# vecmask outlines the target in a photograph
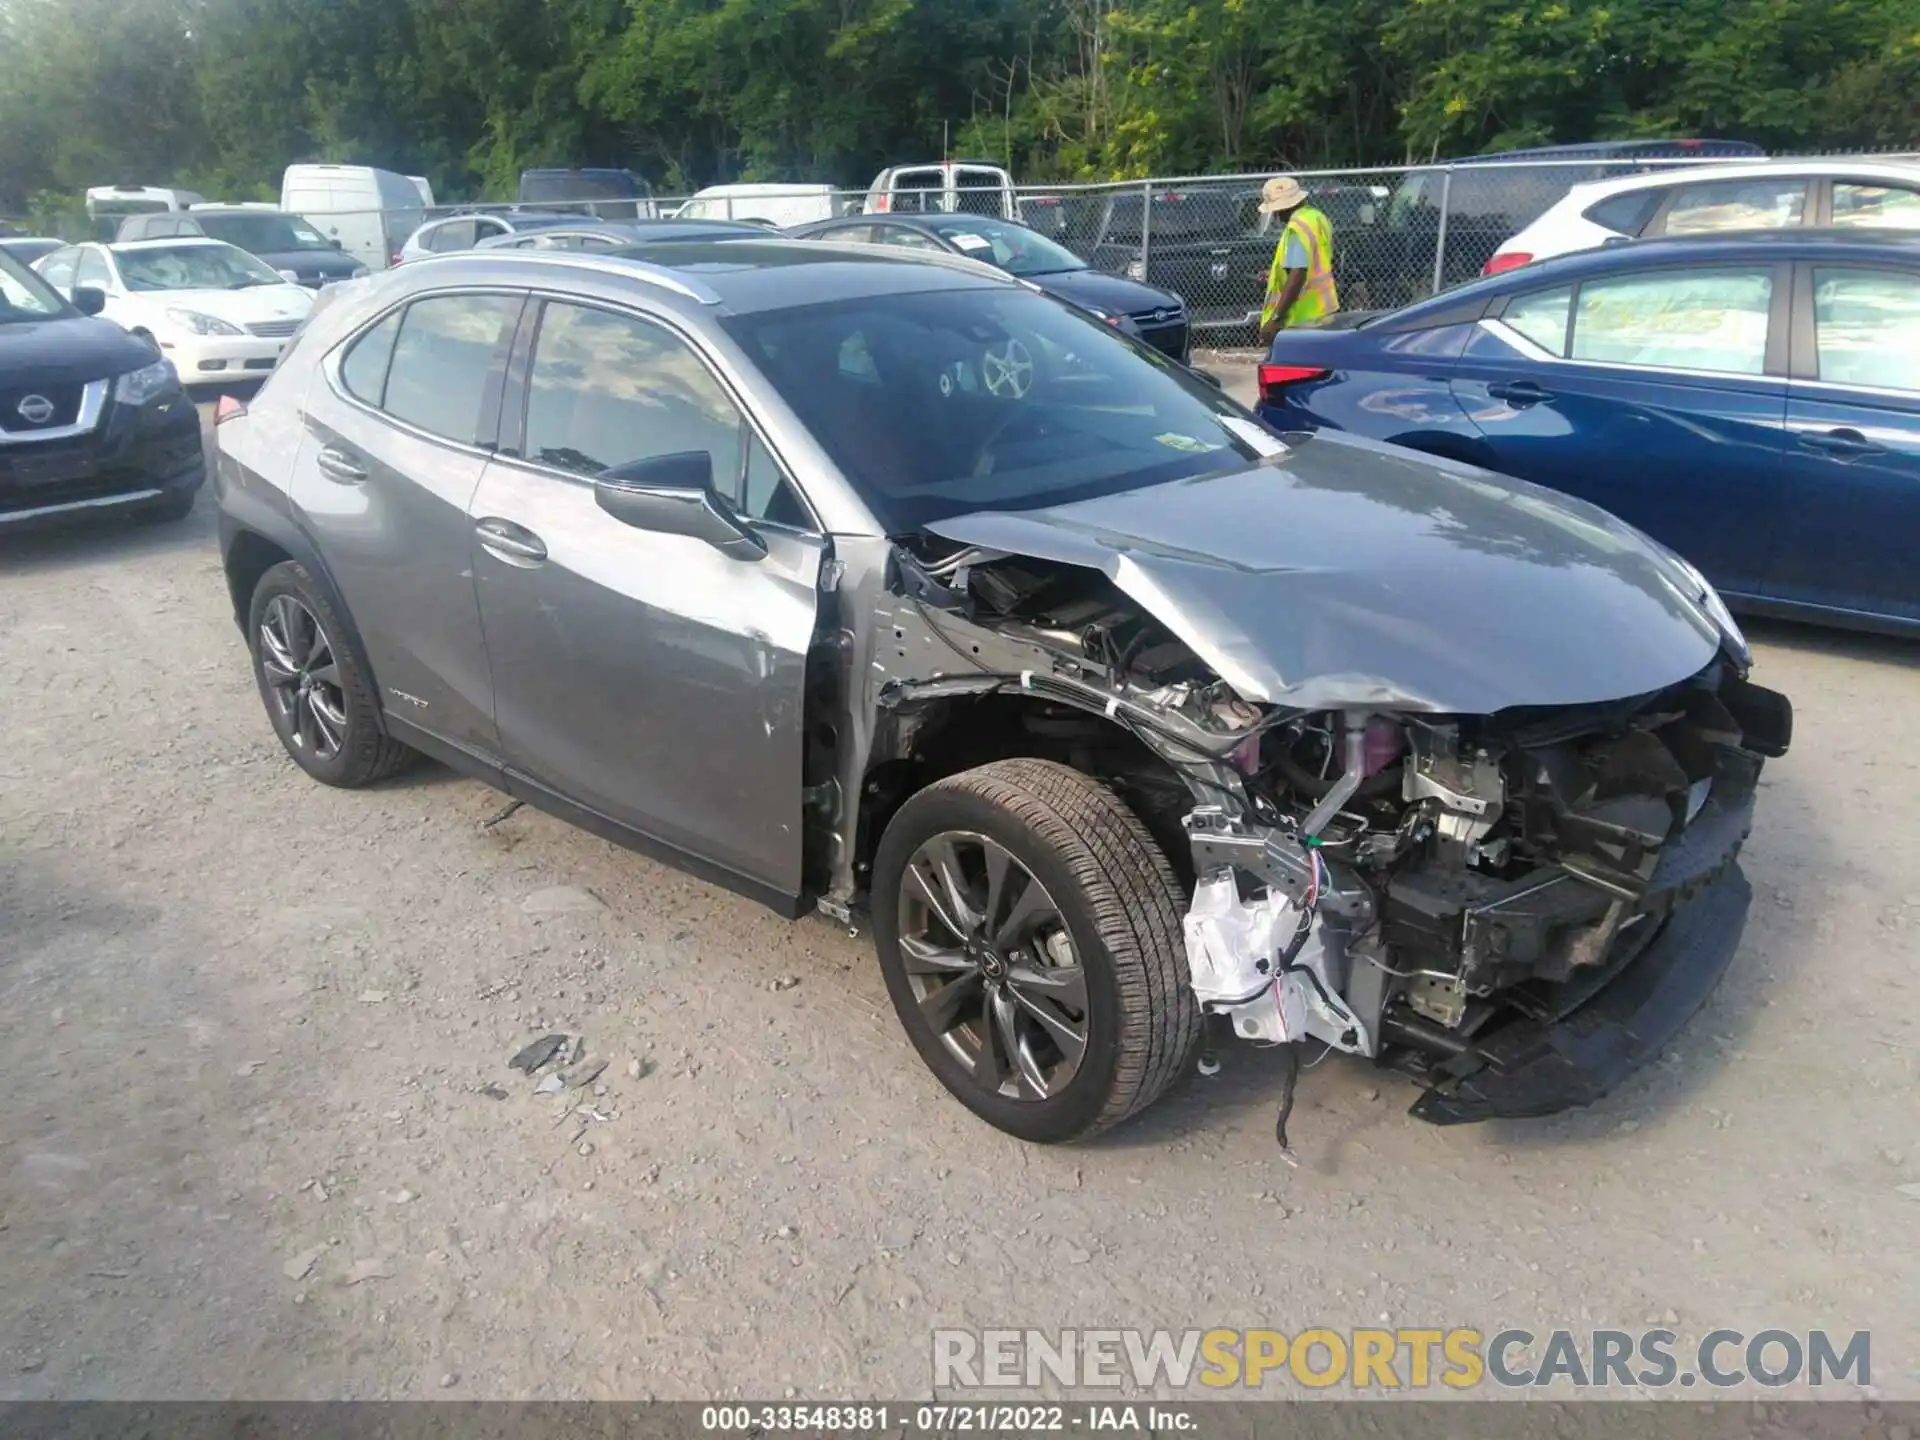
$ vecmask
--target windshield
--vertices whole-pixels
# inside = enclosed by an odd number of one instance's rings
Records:
[[[573,200],[628,199],[643,197],[651,193],[646,184],[628,171],[603,169],[522,173],[518,195],[522,202],[547,202]]]
[[[85,204],[90,215],[97,217],[169,212],[174,208],[169,202],[161,199],[131,198],[127,199],[89,199]]]
[[[194,217],[207,235],[256,254],[290,252],[304,250],[331,250],[336,248],[314,227],[302,218],[274,213],[210,215],[202,213]]]
[[[250,255],[226,244],[160,245],[114,249],[115,256],[122,277],[128,289],[135,292],[196,289],[238,289],[286,283],[282,277]]]
[[[1151,210],[1149,240],[1225,239],[1250,232],[1258,222],[1258,192],[1195,191],[1156,192]],[[1105,238],[1120,241],[1140,239],[1142,204],[1137,191],[1114,195]]]
[[[9,253],[0,249],[0,324],[36,321],[66,314],[67,307],[57,294],[35,273],[30,271]]]
[[[1074,501],[1203,474],[1241,469],[1280,447],[1246,413],[1185,370],[1039,294],[1009,287],[899,295],[740,315],[723,322],[865,498],[889,534],[903,534],[944,518],[981,509],[1022,509]]]
[[[988,261],[1017,277],[1084,269],[1086,264],[1080,258],[1027,227],[996,219],[974,216],[928,222],[928,227],[967,257]]]

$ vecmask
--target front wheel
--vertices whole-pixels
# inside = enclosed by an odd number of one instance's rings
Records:
[[[913,1045],[943,1084],[970,1109],[998,1128],[1028,1141],[1059,1142],[1088,1138],[1146,1108],[1182,1072],[1200,1035],[1202,1017],[1185,975],[1181,889],[1168,861],[1138,817],[1106,786],[1079,771],[1049,762],[1016,758],[942,780],[910,798],[890,822],[876,857],[872,893],[878,955],[890,996]]]

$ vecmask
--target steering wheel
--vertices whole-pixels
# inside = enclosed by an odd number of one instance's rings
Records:
[[[999,346],[990,345],[983,350],[980,361],[982,382],[989,393],[1001,400],[1021,400],[1030,392],[1035,380],[1035,364],[1032,354],[1025,344],[1017,338],[1010,336]]]

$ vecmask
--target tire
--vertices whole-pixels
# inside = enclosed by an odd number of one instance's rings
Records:
[[[357,788],[394,775],[419,758],[417,752],[388,736],[365,661],[326,592],[300,563],[289,560],[269,568],[257,583],[249,608],[248,643],[261,696],[277,735],[295,763],[312,778],[335,787]],[[277,645],[282,658],[319,657],[312,669],[295,673],[308,682],[305,692],[276,678],[287,672],[270,647]],[[313,622],[319,641],[311,641],[303,624],[287,622],[296,609]]]
[[[877,950],[890,997],[915,1049],[951,1093],[982,1119],[1017,1138],[1046,1144],[1084,1140],[1130,1117],[1154,1101],[1184,1072],[1201,1034],[1202,1014],[1189,986],[1182,927],[1185,900],[1172,867],[1139,818],[1103,783],[1063,765],[1030,759],[997,762],[942,780],[912,796],[893,817],[878,848],[871,891]],[[1052,1090],[1029,1089],[1023,1074],[994,1087],[978,1058],[965,1056],[970,1036],[987,1036],[989,1011],[966,1028],[941,1031],[925,1007],[945,990],[918,993],[914,987],[967,982],[955,963],[981,967],[971,983],[994,994],[990,965],[999,963],[1003,995],[1023,971],[1076,976],[1084,992],[1084,1047],[1069,1077]],[[1060,930],[1047,941],[1005,950],[988,922],[978,955],[944,948],[945,925],[920,926],[930,911],[908,870],[943,845],[961,855],[978,841],[983,858],[997,845],[1044,889],[1078,966],[1048,971],[1043,954],[1056,954]],[[1014,1016],[1045,1046],[1049,1028],[1034,1029],[1029,999]],[[966,903],[991,910],[983,878]],[[919,979],[909,972],[906,927]],[[940,972],[928,967],[928,951],[938,951]]]
[[[177,522],[186,518],[193,510],[197,493],[195,489],[144,505],[134,511],[132,517],[138,524],[157,524]]]

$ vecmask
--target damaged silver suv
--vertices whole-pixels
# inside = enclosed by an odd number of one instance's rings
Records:
[[[1789,744],[1788,701],[1749,682],[1745,641],[1693,568],[1600,510],[1467,467],[1333,434],[1277,437],[1189,370],[996,272],[960,259],[767,240],[596,254],[471,254],[435,258],[331,290],[250,408],[224,407],[216,484],[226,574],[269,718],[295,763],[323,783],[363,786],[426,754],[590,829],[796,915],[813,908],[871,924],[888,988],[911,1042],[944,1085],[990,1124],[1032,1141],[1084,1138],[1143,1109],[1187,1069],[1207,1020],[1249,1043],[1283,1046],[1280,1141],[1301,1051],[1343,1050],[1421,1081],[1415,1113],[1438,1123],[1549,1112],[1597,1098],[1683,1026],[1733,957],[1750,895],[1737,866],[1762,762]]]

